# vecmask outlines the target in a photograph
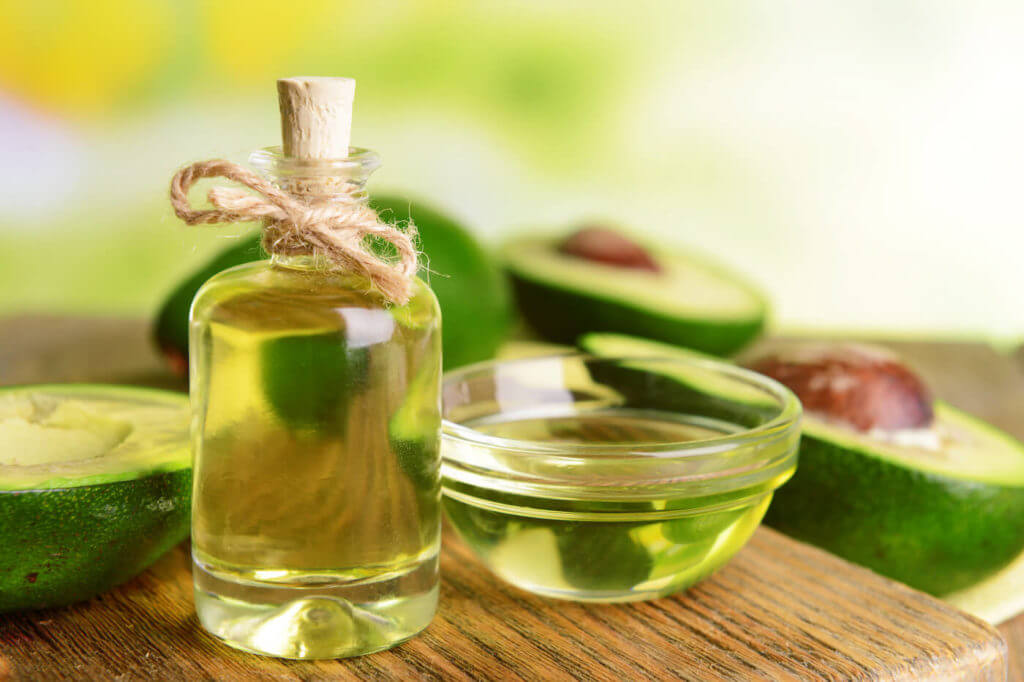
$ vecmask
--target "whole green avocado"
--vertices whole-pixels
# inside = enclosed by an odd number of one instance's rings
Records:
[[[396,196],[374,196],[370,205],[388,222],[412,220],[418,231],[425,273],[421,273],[436,295],[442,309],[444,367],[448,369],[493,357],[508,333],[512,318],[511,298],[504,275],[491,257],[464,227],[448,216],[419,202],[412,202]],[[183,374],[187,370],[189,309],[196,292],[214,274],[237,265],[265,258],[259,235],[252,235],[223,251],[177,286],[161,306],[156,320],[154,334],[157,343],[176,371]]]

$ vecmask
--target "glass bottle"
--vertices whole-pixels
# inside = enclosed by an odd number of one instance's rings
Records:
[[[435,613],[438,595],[440,378],[441,372],[440,312],[429,286],[417,277],[410,300],[404,305],[391,304],[360,275],[332,270],[312,255],[271,256],[269,260],[234,267],[211,278],[198,293],[191,310],[190,343],[194,457],[193,552],[196,609],[203,627],[235,647],[280,657],[323,658],[359,655],[390,647],[425,628]],[[366,202],[365,182],[380,163],[375,153],[355,148],[345,160],[304,160],[287,157],[277,148],[254,152],[249,161],[284,190],[316,199],[342,190]]]

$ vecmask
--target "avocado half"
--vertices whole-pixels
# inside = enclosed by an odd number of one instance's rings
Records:
[[[798,471],[789,484],[780,490],[765,522],[792,536],[823,547],[843,557],[931,594],[942,595],[973,585],[1007,565],[1024,550],[1024,446],[1009,435],[938,400],[934,406],[936,430],[942,445],[939,450],[885,441],[809,417],[805,420]]]
[[[975,584],[1012,562],[1024,549],[1024,446],[1009,435],[938,400],[934,405],[934,435],[938,448],[913,442],[912,437],[898,443],[805,415],[797,471],[787,484],[777,490],[764,522],[782,531],[928,593],[942,595]],[[693,353],[668,345],[620,335],[594,334],[581,338],[580,347],[594,355],[612,357],[671,357]],[[682,393],[697,390],[718,393],[715,386],[702,386],[676,376]],[[725,397],[733,402],[753,399],[735,393]]]
[[[0,612],[65,605],[87,599],[134,577],[188,535],[191,491],[188,397],[158,390],[125,387],[68,384],[0,388],[0,534],[6,551],[0,552]]]
[[[423,251],[422,264],[426,271],[421,275],[435,293],[441,306],[444,326],[443,346],[444,366],[448,369],[493,357],[508,333],[512,319],[512,303],[507,281],[494,260],[464,227],[449,217],[421,203],[390,196],[374,196],[370,204],[383,219],[390,222],[411,220],[415,223]],[[188,361],[188,324],[190,307],[197,291],[212,275],[234,266],[266,258],[258,234],[244,238],[220,253],[176,287],[162,305],[158,313],[154,330],[156,342],[175,370],[184,375]]]
[[[556,343],[574,343],[580,335],[590,332],[619,332],[679,345],[718,355],[727,355],[740,349],[757,336],[764,327],[768,307],[763,296],[740,278],[720,267],[679,251],[656,248],[647,249],[658,270],[629,268],[588,260],[559,249],[564,240],[558,237],[526,237],[510,242],[503,251],[505,267],[510,275],[518,306],[529,324],[543,339]]]

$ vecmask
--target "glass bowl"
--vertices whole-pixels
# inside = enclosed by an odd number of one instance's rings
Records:
[[[612,602],[651,599],[685,589],[722,566],[745,544],[762,519],[774,492],[795,472],[801,406],[793,394],[775,381],[724,362],[702,359],[619,358],[601,359],[575,354],[477,364],[445,375],[442,451],[443,503],[449,522],[480,560],[494,573],[518,587],[545,596],[570,600]]]

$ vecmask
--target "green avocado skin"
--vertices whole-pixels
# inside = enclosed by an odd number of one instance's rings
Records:
[[[158,473],[139,479],[113,483],[60,489],[0,492],[0,535],[4,540],[4,551],[0,553],[0,612],[61,606],[84,600],[114,587],[136,576],[172,547],[188,537],[191,490],[191,470]]]
[[[933,595],[947,594],[976,583],[1010,563],[1024,546],[1024,488],[971,482],[906,468],[805,433],[802,437],[797,471],[790,481],[778,490],[764,520],[767,524],[798,539],[814,544],[842,557]]]
[[[330,431],[344,428],[348,406],[353,395],[364,386],[369,366],[369,352],[367,348],[348,349],[343,334],[337,332],[312,336],[294,336],[277,339],[264,344],[261,359],[262,376],[268,400],[278,415],[294,428],[319,429]]]
[[[219,253],[205,266],[191,275],[177,286],[168,297],[159,310],[154,327],[154,337],[162,352],[173,360],[176,369],[183,373],[187,365],[189,338],[189,315],[192,302],[199,288],[213,275],[234,266],[266,258],[267,254],[262,249],[259,234],[241,239],[234,245]]]
[[[592,379],[617,391],[625,400],[624,407],[672,412],[683,414],[697,414],[752,428],[763,424],[770,420],[776,411],[772,408],[748,404],[723,398],[709,392],[700,390],[672,378],[659,376],[646,369],[636,369],[623,362],[610,358],[607,362],[590,364],[589,369]],[[585,352],[600,356],[601,349],[595,346],[584,336],[579,339],[579,347]]]
[[[452,219],[422,203],[389,196],[376,196],[371,199],[371,205],[385,221],[400,221],[412,218],[417,228],[422,250],[421,263],[427,271],[420,274],[436,295],[441,308],[443,324],[443,362],[445,370],[492,358],[507,336],[513,319],[512,298],[507,279],[492,257],[468,231]]]
[[[428,272],[423,273],[441,306],[444,323],[443,351],[445,369],[451,368],[491,358],[505,339],[512,322],[512,303],[507,281],[493,259],[467,231],[452,219],[420,203],[389,196],[371,198],[371,206],[387,221],[405,221],[411,217],[415,223],[424,253],[422,261]],[[266,258],[258,235],[251,235],[221,253],[177,286],[159,309],[154,330],[156,343],[181,372],[187,367],[189,311],[196,292],[212,276],[233,266]]]
[[[647,338],[683,346],[717,355],[729,355],[739,350],[760,334],[765,322],[763,314],[755,319],[737,322],[677,318],[613,301],[586,295],[527,278],[512,270],[510,275],[517,304],[528,324],[544,339],[555,343],[574,344],[579,337],[590,332],[614,332]]]

